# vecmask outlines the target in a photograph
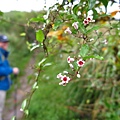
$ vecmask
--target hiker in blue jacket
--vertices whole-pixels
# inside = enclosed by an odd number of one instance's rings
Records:
[[[7,60],[9,53],[7,50],[8,48],[9,41],[7,37],[8,36],[2,35],[0,35],[0,120],[2,120],[2,115],[5,101],[6,95],[6,91],[10,89],[11,83],[11,81],[9,75],[12,74],[17,74],[19,73],[19,69],[16,67],[14,67],[14,68],[10,66],[9,61]]]

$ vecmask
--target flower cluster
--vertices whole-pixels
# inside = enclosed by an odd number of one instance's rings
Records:
[[[69,56],[68,55],[67,61],[69,65],[72,70],[72,73],[70,73],[67,71],[63,71],[64,76],[63,74],[62,76],[62,73],[59,73],[57,76],[57,78],[61,80],[61,83],[60,81],[59,85],[63,85],[64,87],[68,82],[69,84],[69,81],[73,79],[73,77],[77,76],[75,77],[80,78],[81,76],[79,72],[79,69],[84,66],[85,62],[85,61],[81,59],[83,58],[78,57],[80,58],[73,58]],[[75,64],[77,64],[77,68],[75,68]]]
[[[93,20],[93,16],[89,16],[85,19],[84,19],[83,23],[84,25],[88,25],[90,22],[95,22],[95,20]],[[74,29],[78,30],[79,25],[78,27],[79,22],[74,22],[73,24],[72,22],[72,27],[73,25]],[[70,34],[72,34],[72,30],[71,32],[70,27],[67,27],[64,32]]]
[[[72,34],[72,32],[69,27],[67,27],[64,32],[70,34]],[[78,22],[74,22],[72,25],[74,28],[75,29],[77,30],[78,28]]]
[[[91,22],[95,22],[95,20],[93,20],[92,16],[88,16],[85,20],[84,18],[83,24],[86,25],[87,25]]]

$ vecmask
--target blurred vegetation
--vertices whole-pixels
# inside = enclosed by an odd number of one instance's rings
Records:
[[[4,34],[7,35],[10,42],[9,48],[10,52],[9,61],[10,59],[10,64],[13,66],[17,66],[19,67],[21,72],[20,72],[21,74],[20,75],[24,73],[24,70],[27,65],[28,61],[29,60],[31,56],[31,52],[28,50],[27,46],[26,41],[32,41],[30,40],[34,41],[35,37],[34,30],[32,27],[27,27],[26,25],[29,19],[33,17],[35,17],[40,13],[38,12],[33,12],[35,11],[29,12],[12,11],[11,12],[7,12],[5,13],[1,16],[0,17],[0,34]],[[21,37],[21,33],[25,32],[26,30],[26,37],[22,36]],[[29,34],[28,32],[29,30]]]

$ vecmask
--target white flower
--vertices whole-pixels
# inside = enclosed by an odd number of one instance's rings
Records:
[[[106,38],[103,42],[105,45],[108,44],[108,40],[107,42]]]
[[[72,25],[77,31],[78,28],[78,22],[74,22]]]
[[[64,76],[63,75],[61,79],[63,83],[68,83],[70,80],[70,78],[65,75]]]
[[[78,55],[79,58],[82,56]]]
[[[79,10],[77,14],[78,16],[82,14],[81,13]]]
[[[69,27],[63,32],[67,33],[72,34],[72,33]]]
[[[77,74],[77,78],[80,78],[81,77],[79,73]]]
[[[23,109],[21,108],[20,107],[20,111],[23,112]]]
[[[72,58],[69,56],[68,55],[67,62],[70,63],[74,61],[74,58]]]
[[[83,2],[84,6],[86,3],[87,2]]]
[[[90,14],[87,18],[87,19],[90,23],[93,19],[93,16],[90,16]]]
[[[83,67],[83,66],[85,63],[86,62],[81,59],[80,58],[77,62],[77,63],[79,67]]]
[[[74,68],[75,67],[71,64],[69,64],[70,68]]]
[[[91,20],[91,22],[95,22],[95,20]]]
[[[66,86],[66,85],[70,80],[70,78],[65,75],[64,76],[63,75],[61,79],[62,81],[58,84],[61,85]]]
[[[61,79],[63,75],[60,73],[57,75],[58,76],[56,77]]]
[[[85,26],[86,25],[89,24],[89,21],[86,19],[85,18],[83,22]]]

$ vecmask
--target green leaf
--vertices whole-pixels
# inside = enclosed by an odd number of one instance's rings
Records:
[[[105,59],[101,56],[97,55],[96,55],[95,54],[94,58],[101,60]]]
[[[71,1],[72,0],[68,0],[69,4]]]
[[[30,22],[45,22],[44,18],[40,17],[36,17],[38,18],[32,18],[31,17]]]
[[[80,53],[81,57],[85,57],[89,51],[89,46],[87,44],[83,44],[80,50]]]
[[[79,7],[80,6],[76,5],[73,7],[73,13],[77,15],[77,14]]]
[[[85,61],[87,59],[93,58],[101,60],[105,59],[101,56],[97,55],[92,55],[83,57]]]
[[[85,34],[86,32],[86,28],[85,28],[83,23],[81,22],[80,21],[78,25],[81,31],[81,32]]]
[[[53,29],[56,30],[63,22],[59,20],[57,20],[54,24],[54,25]]]
[[[93,26],[91,29],[87,30],[86,34],[87,34],[93,31],[93,30],[97,30],[101,27],[99,26]]]
[[[52,65],[52,63],[47,63],[42,67],[47,67]]]
[[[29,113],[29,112],[30,111],[26,110],[24,111],[27,116]]]
[[[106,9],[109,1],[110,0],[100,0],[100,2],[102,2],[105,7]]]
[[[75,61],[74,60],[73,65],[75,70],[77,70],[79,68],[77,62]]]
[[[27,34],[25,33],[20,33],[20,36],[25,36]]]
[[[35,82],[32,88],[34,89],[38,89],[38,84],[39,83]]]
[[[36,30],[36,40],[41,43],[42,41],[43,43],[44,38],[44,34],[42,30],[38,30],[37,32]]]
[[[16,118],[14,115],[11,120],[15,120]]]
[[[45,62],[47,58],[43,58],[38,64],[40,66]]]
[[[27,104],[27,99],[25,99],[22,103],[22,107],[21,105],[22,110],[24,110]]]
[[[99,16],[97,10],[93,9],[92,8],[93,14],[93,19],[96,20]]]
[[[30,47],[30,51],[32,51],[39,47],[40,47],[39,43],[38,45],[36,45],[31,48]]]
[[[89,8],[90,10],[95,6],[96,2],[96,0],[90,0],[88,1],[89,5]]]

